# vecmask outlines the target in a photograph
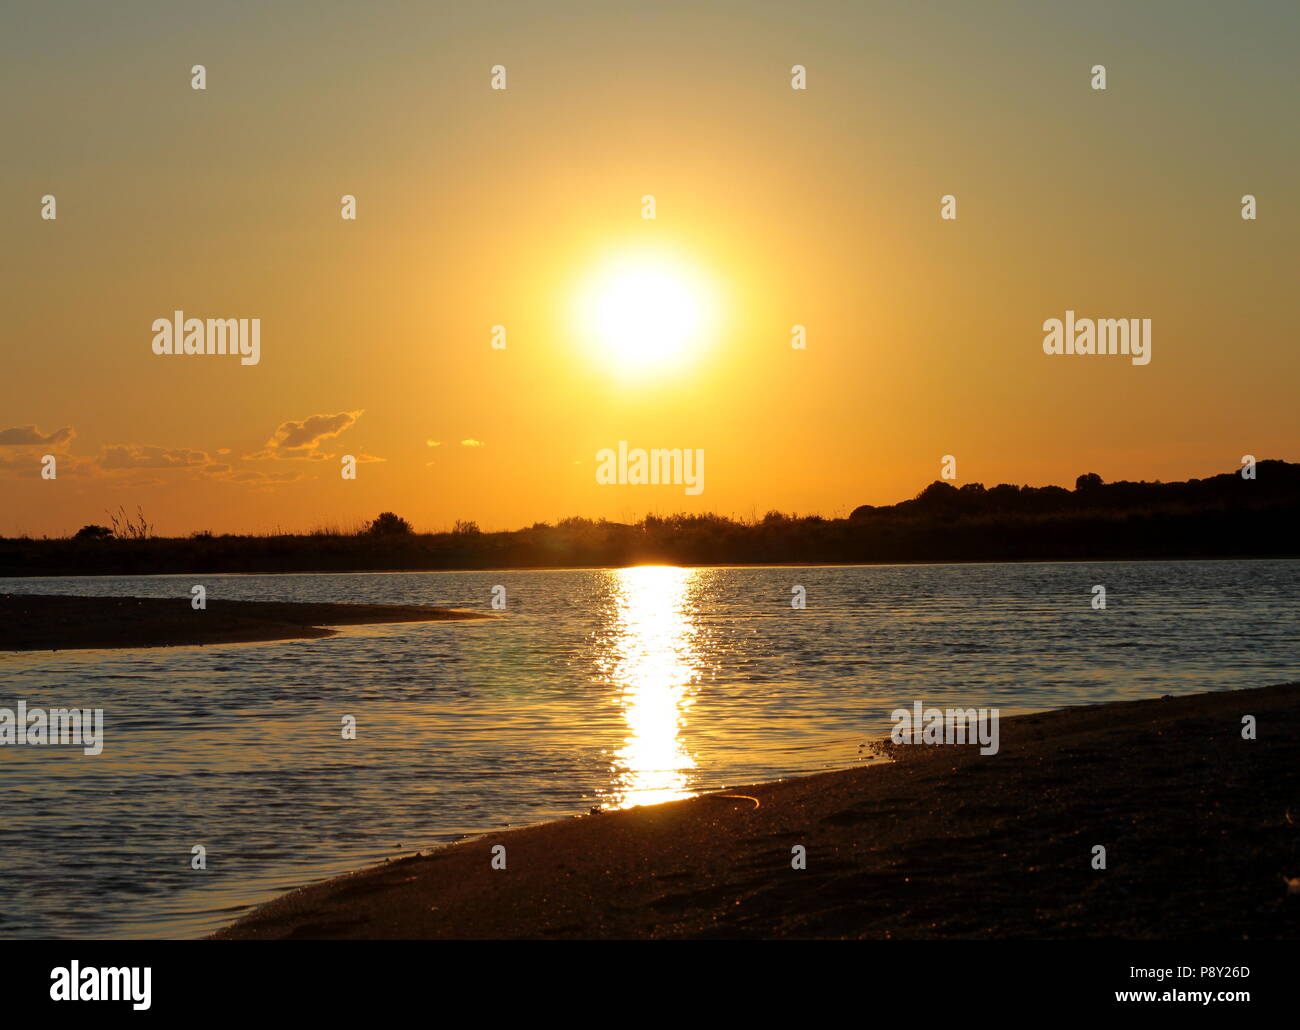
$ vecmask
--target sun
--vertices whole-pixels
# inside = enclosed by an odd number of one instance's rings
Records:
[[[578,331],[591,352],[616,373],[638,376],[678,368],[706,347],[713,331],[716,313],[716,295],[706,276],[684,259],[663,253],[633,252],[604,259],[587,278],[577,293],[575,317]]]

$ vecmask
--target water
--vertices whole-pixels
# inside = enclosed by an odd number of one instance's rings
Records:
[[[585,570],[579,571],[27,579],[0,581],[3,591],[175,597],[188,608],[190,585],[202,581],[213,598],[442,604],[488,611],[494,585],[506,586],[508,607],[500,620],[349,628],[325,640],[180,648],[0,655],[0,706],[104,708],[104,754],[87,758],[78,747],[0,748],[0,938],[196,936],[224,925],[252,904],[316,879],[488,830],[839,767],[865,760],[862,742],[888,734],[890,710],[913,702],[999,708],[1004,715],[1087,703],[1270,684],[1300,678],[1300,561]],[[1107,610],[1091,609],[1093,584],[1107,587]],[[206,848],[207,871],[190,868],[193,846]],[[790,608],[795,584],[807,589],[807,609]],[[357,719],[357,739],[342,740],[342,719]]]

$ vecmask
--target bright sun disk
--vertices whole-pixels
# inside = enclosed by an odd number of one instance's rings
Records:
[[[699,349],[706,341],[712,316],[712,300],[700,275],[680,262],[657,256],[644,256],[607,262],[593,275],[579,295],[578,327],[592,349],[618,372],[631,373],[676,365]]]

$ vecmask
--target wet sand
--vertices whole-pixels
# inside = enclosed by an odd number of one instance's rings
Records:
[[[189,596],[163,599],[0,594],[0,651],[12,651],[175,646],[319,638],[334,635],[333,626],[492,618],[484,614],[430,606],[233,601],[209,598],[205,611],[192,609]]]
[[[1256,689],[1081,707],[1002,720],[1000,753],[981,757],[976,746],[875,745],[894,761],[780,782],[738,788],[690,800],[565,820],[490,835],[378,866],[285,894],[213,936],[220,939],[313,938],[1211,938],[1294,938],[1300,935],[1300,893],[1288,892],[1287,878],[1300,877],[1300,683]],[[1242,716],[1256,717],[1258,740],[1241,739]],[[790,867],[794,845],[807,848],[807,869]],[[1107,869],[1092,869],[1094,844],[1106,847]],[[491,867],[495,845],[506,847],[506,870]]]

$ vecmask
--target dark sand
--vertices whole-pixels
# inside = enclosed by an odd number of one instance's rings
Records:
[[[1000,753],[982,758],[975,746],[888,746],[895,762],[724,791],[758,798],[760,803],[718,795],[555,822],[478,838],[421,856],[401,859],[283,895],[215,935],[219,938],[632,938],[851,937],[884,938],[1294,938],[1300,935],[1300,894],[1288,894],[1286,877],[1300,877],[1300,683],[1257,689],[1091,706],[1002,720]],[[1258,740],[1242,740],[1240,719],[1247,713],[1258,719]],[[507,847],[507,871],[490,869],[492,846]],[[807,846],[807,870],[791,869],[791,846]],[[1093,845],[1107,847],[1108,869],[1090,868]]]
[[[160,599],[0,594],[0,651],[21,651],[128,647],[149,647],[251,642],[332,636],[336,632],[323,626],[332,626],[492,618],[480,613],[425,606],[232,601],[208,598],[206,610],[193,610],[188,596]]]

